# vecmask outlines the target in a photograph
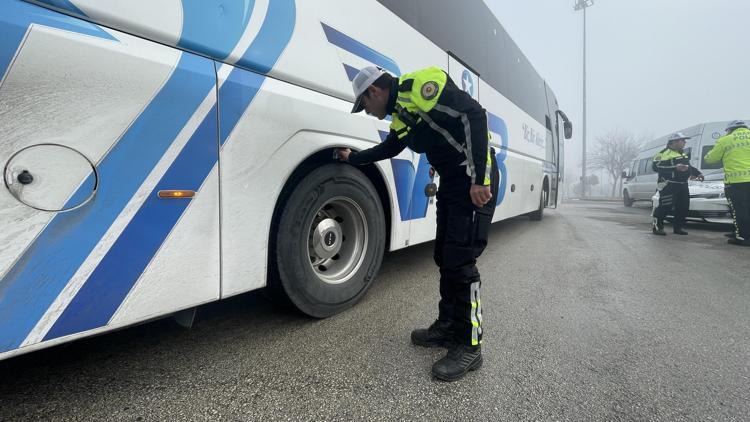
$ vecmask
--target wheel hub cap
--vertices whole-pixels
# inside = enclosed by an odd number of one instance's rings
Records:
[[[329,259],[338,254],[341,248],[342,240],[342,230],[340,224],[333,219],[327,218],[319,222],[313,233],[313,248],[318,258],[323,259]]]

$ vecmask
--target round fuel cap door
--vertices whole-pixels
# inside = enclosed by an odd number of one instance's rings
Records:
[[[58,212],[71,211],[84,205],[94,197],[99,181],[95,165],[79,151],[65,145],[46,143],[29,146],[18,151],[7,161],[4,170],[4,183],[6,188],[17,200],[30,207],[41,211]]]

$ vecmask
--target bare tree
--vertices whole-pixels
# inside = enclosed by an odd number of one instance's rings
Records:
[[[587,167],[591,169],[601,169],[606,171],[610,175],[612,183],[612,197],[616,196],[618,183],[621,183],[622,171],[627,169],[638,155],[639,147],[642,141],[626,131],[614,130],[606,134],[595,138],[596,143],[592,152],[587,156],[588,165]]]

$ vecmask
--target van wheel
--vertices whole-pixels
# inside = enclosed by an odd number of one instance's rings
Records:
[[[634,201],[631,199],[627,190],[624,190],[623,193],[623,203],[625,207],[630,207],[633,205]]]
[[[530,220],[535,221],[540,221],[543,219],[545,206],[546,206],[548,194],[547,190],[542,190],[540,197],[540,202],[538,210],[535,211],[528,214]]]
[[[275,259],[270,262],[275,265],[277,280],[270,280],[271,284],[276,284],[294,306],[304,313],[313,317],[322,318],[334,315],[350,307],[360,300],[372,283],[380,267],[385,246],[385,219],[383,209],[376,189],[364,174],[350,165],[340,164],[330,164],[317,168],[305,176],[293,190],[284,206],[276,232]]]

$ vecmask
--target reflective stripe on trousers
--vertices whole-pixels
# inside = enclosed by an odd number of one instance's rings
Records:
[[[481,325],[482,321],[481,306],[480,291],[481,281],[473,282],[470,287],[471,306],[472,308],[471,313],[472,331],[471,344],[475,346],[480,344],[482,331],[482,327]]]

